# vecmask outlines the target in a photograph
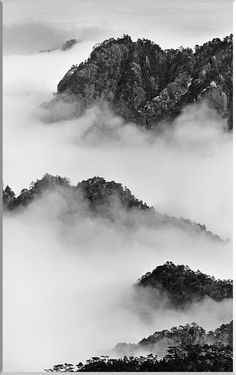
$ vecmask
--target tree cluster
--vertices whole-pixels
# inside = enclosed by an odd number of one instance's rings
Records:
[[[7,185],[3,192],[3,204],[4,208],[11,210],[15,208],[28,205],[34,199],[41,196],[46,191],[52,190],[60,187],[71,191],[76,200],[78,191],[88,203],[90,208],[94,210],[103,207],[109,207],[115,200],[123,209],[130,209],[147,210],[151,208],[141,200],[138,200],[130,191],[127,187],[123,187],[122,184],[111,181],[107,181],[101,177],[94,177],[78,183],[77,186],[72,186],[66,177],[63,178],[59,176],[53,176],[49,174],[45,174],[43,178],[34,182],[32,182],[29,189],[22,189],[20,194],[16,197],[14,192]]]
[[[172,306],[181,308],[190,303],[201,300],[205,297],[209,297],[217,301],[220,301],[225,298],[233,298],[233,284],[232,280],[217,280],[212,276],[204,274],[198,270],[195,272],[187,266],[181,265],[176,265],[173,263],[168,261],[163,265],[156,267],[152,272],[148,272],[139,279],[137,283],[137,287],[148,287],[157,289],[162,293],[167,293],[170,303]]]
[[[144,354],[152,353],[164,356],[167,351],[169,346],[187,346],[198,345],[203,346],[210,343],[211,345],[219,343],[225,346],[233,346],[233,320],[230,323],[221,325],[220,327],[213,331],[207,331],[194,322],[190,324],[182,325],[178,327],[173,327],[169,330],[158,331],[151,335],[143,339],[137,344],[118,343],[115,347],[113,351],[117,356],[121,357],[125,355],[135,355],[140,352]]]
[[[175,218],[164,214],[160,214],[141,200],[136,198],[129,189],[121,184],[114,181],[107,181],[101,177],[93,177],[78,183],[76,186],[72,186],[66,177],[54,176],[47,173],[39,180],[32,182],[29,188],[22,189],[19,195],[15,197],[15,194],[8,185],[3,191],[3,206],[5,210],[11,210],[26,206],[43,195],[46,191],[64,191],[67,197],[73,198],[76,203],[83,197],[93,214],[103,214],[113,220],[115,215],[118,219],[119,213],[119,208],[130,211],[135,210],[136,213],[145,211],[146,215],[139,215],[140,222],[144,225],[151,225],[158,227],[168,224],[186,231],[190,231],[194,234],[204,233],[213,239],[218,241],[222,241],[218,236],[207,230],[205,226],[183,218]]]
[[[72,364],[62,364],[56,365],[51,369],[44,370],[50,372],[133,372],[141,372],[145,371],[156,372],[168,371],[173,372],[183,371],[190,372],[196,371],[219,372],[229,372],[233,370],[232,350],[232,346],[224,346],[218,343],[219,344],[199,346],[201,345],[177,346],[171,347],[168,349],[168,353],[164,358],[160,359],[155,355],[151,354],[146,356],[134,357],[125,357],[117,359],[112,359],[106,356],[97,357],[93,357],[84,364],[80,362],[76,367]]]
[[[77,188],[81,190],[85,199],[89,201],[91,207],[94,208],[109,205],[115,198],[121,205],[121,206],[129,209],[134,208],[138,209],[145,210],[149,209],[148,205],[141,200],[136,199],[127,187],[123,187],[122,184],[111,181],[107,182],[104,178],[98,177],[95,177],[85,180],[84,180],[77,185]]]

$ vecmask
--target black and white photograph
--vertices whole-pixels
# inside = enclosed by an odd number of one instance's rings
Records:
[[[233,0],[2,0],[2,103],[3,166],[2,181],[3,242],[2,247],[3,301],[3,372],[41,372],[198,372],[233,373],[233,31]]]

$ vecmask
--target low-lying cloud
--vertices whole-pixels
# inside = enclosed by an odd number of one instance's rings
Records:
[[[140,223],[136,216],[132,218],[135,224],[132,228],[116,222],[112,224],[107,220],[90,216],[82,199],[78,203],[58,192],[51,195],[47,195],[20,212],[6,215],[4,220],[4,366],[6,371],[39,371],[56,363],[75,362],[114,347],[119,342],[136,342],[158,330],[195,320],[206,329],[211,329],[231,318],[231,305],[206,301],[202,306],[194,306],[184,313],[166,310],[153,319],[145,321],[126,301],[132,301],[132,284],[144,273],[169,260],[177,264],[187,264],[193,269],[208,273],[217,277],[228,278],[232,276],[232,255],[231,242],[224,243],[211,240],[202,234],[198,236],[171,225],[157,229]],[[122,183],[128,187],[136,197],[156,207],[161,213],[188,218],[206,225],[208,229],[224,238],[232,238],[232,135],[225,131],[226,122],[205,106],[194,105],[185,109],[169,130],[163,127],[161,132],[151,134],[117,116],[106,106],[95,105],[81,114],[79,105],[59,102],[47,109],[40,104],[50,101],[57,84],[72,64],[77,64],[87,58],[94,42],[83,41],[67,52],[57,51],[43,54],[9,55],[4,57],[4,123],[3,134],[4,184],[9,185],[16,193],[47,172],[54,175],[68,176],[73,184],[90,177],[99,176]],[[68,206],[73,208],[76,213],[68,215]]]
[[[158,330],[170,328],[174,325],[195,321],[208,329],[213,329],[232,318],[232,306],[231,301],[216,302],[207,300],[200,304],[194,304],[182,311],[167,309],[163,298],[157,307],[147,301],[149,294],[137,300],[132,284],[143,274],[168,260],[181,264],[187,264],[195,270],[199,269],[220,278],[231,274],[230,264],[231,254],[230,244],[215,241],[201,233],[197,235],[172,225],[149,225],[150,219],[146,213],[125,212],[116,206],[114,214],[119,220],[111,221],[99,215],[95,217],[88,209],[86,202],[78,196],[76,200],[69,192],[62,189],[54,192],[47,192],[40,198],[18,212],[8,213],[4,219],[4,368],[8,371],[38,371],[60,362],[74,362],[84,360],[93,355],[106,353],[119,342],[136,342]]]
[[[164,127],[160,133],[150,133],[114,115],[106,105],[102,107],[95,105],[77,117],[81,106],[72,102],[56,102],[49,110],[39,106],[45,101],[40,94],[34,97],[15,97],[17,107],[13,113],[6,98],[6,114],[9,125],[5,132],[5,144],[9,144],[4,155],[6,168],[4,181],[18,191],[32,181],[47,172],[69,177],[73,183],[99,174],[109,180],[118,180],[130,188],[134,195],[152,205],[162,212],[174,216],[189,218],[206,225],[210,230],[224,238],[231,238],[232,232],[232,135],[225,131],[226,121],[204,105],[194,105],[186,108],[170,128]],[[15,114],[18,110],[19,121],[15,122]],[[15,159],[14,154],[19,154],[20,158]],[[50,101],[50,97],[45,95],[44,98]],[[28,147],[21,147],[24,142]],[[20,136],[14,138],[13,133]]]
[[[21,55],[36,54],[42,51],[47,51],[63,47],[63,43],[70,39],[77,39],[79,42],[84,41],[88,42],[89,41],[95,42],[104,38],[109,32],[97,26],[80,28],[73,27],[62,29],[64,28],[57,28],[49,24],[32,22],[33,23],[22,23],[11,25],[7,25],[3,27],[3,52],[8,55],[11,54]]]

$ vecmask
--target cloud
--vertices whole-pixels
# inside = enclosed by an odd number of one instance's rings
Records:
[[[142,320],[126,305],[132,294],[132,285],[141,275],[168,260],[191,267],[218,277],[232,277],[232,253],[231,242],[221,244],[201,236],[195,236],[180,229],[167,226],[159,230],[143,224],[135,217],[133,228],[89,216],[82,200],[77,202],[58,191],[53,196],[47,195],[17,215],[7,215],[4,219],[4,353],[5,369],[15,371],[38,371],[57,363],[68,361],[75,362],[101,351],[114,347],[118,341],[135,342],[159,329],[169,328],[174,324],[184,323],[195,317],[207,321],[203,328],[223,322],[231,313],[231,307],[225,307],[226,315],[222,315],[222,304],[209,309],[205,318],[197,309],[180,316],[168,312],[150,322]],[[84,179],[98,175],[125,184],[136,197],[154,206],[162,213],[186,217],[206,225],[209,229],[225,238],[231,238],[232,207],[232,136],[224,131],[225,121],[204,106],[194,106],[186,108],[170,129],[151,135],[147,132],[115,115],[108,107],[93,106],[79,116],[80,107],[72,103],[58,102],[47,109],[40,104],[51,101],[57,84],[72,64],[78,64],[89,56],[93,42],[87,39],[67,52],[55,51],[49,54],[8,55],[4,57],[4,121],[3,138],[4,183],[9,185],[17,192],[47,172],[69,177],[73,184]],[[68,215],[68,208],[75,208],[75,213]]]
[[[3,26],[3,50],[4,54],[23,54],[23,55],[39,53],[41,51],[45,51],[59,48],[60,49],[64,42],[73,38],[77,39],[79,41],[96,41],[100,38],[103,38],[107,32],[105,29],[94,26],[92,27],[77,28],[73,27],[63,29],[63,28],[44,23],[36,22],[29,23],[22,23]]]
[[[217,276],[230,273],[231,250],[229,244],[216,243],[202,234],[196,235],[172,225],[153,226],[145,213],[127,213],[115,208],[114,215],[119,217],[119,221],[111,221],[99,216],[92,216],[81,196],[76,198],[68,191],[61,188],[56,191],[45,193],[42,197],[17,213],[6,214],[4,221],[4,371],[40,371],[56,363],[67,362],[75,363],[90,356],[103,353],[112,348],[119,342],[136,342],[159,329],[165,329],[177,324],[184,324],[194,320],[208,329],[216,328],[219,324],[232,319],[232,302],[219,303],[208,301],[180,312],[167,309],[162,301],[159,306],[147,304],[148,295],[138,299],[135,297],[132,285],[143,273],[168,260],[189,265],[195,270],[199,268]],[[217,256],[218,263],[213,262]]]
[[[4,12],[4,24],[9,25],[23,23],[46,23],[54,28],[59,29],[71,30],[79,27],[82,29],[89,27],[103,29],[105,27],[108,32],[102,37],[116,37],[126,33],[130,34],[134,39],[139,38],[147,38],[153,40],[164,48],[177,48],[181,45],[193,47],[196,44],[201,44],[212,38],[217,36],[222,37],[232,32],[232,0],[218,0],[214,2],[214,8],[211,1],[201,1],[201,5],[195,0],[179,0],[177,5],[175,0],[166,0],[165,2],[156,0],[149,0],[147,4],[140,0],[130,0],[128,4],[123,0],[118,1],[112,0],[101,0],[98,2],[94,0],[81,0],[78,2],[71,0],[40,0],[30,3],[24,0],[18,0],[10,1],[8,0],[3,2]],[[101,37],[95,35],[97,42],[101,41]]]
[[[55,48],[60,46],[64,42],[68,39],[75,37],[72,30],[71,32],[55,29],[45,24],[41,23],[27,23],[23,24],[20,24],[8,26],[5,26],[3,30],[3,38],[4,52],[10,54],[22,54],[37,53],[41,50],[45,50]]]
[[[50,95],[36,94],[27,95],[22,93],[6,96],[5,103],[5,116],[7,125],[4,135],[5,151],[4,156],[6,168],[3,182],[12,186],[17,192],[33,180],[42,176],[45,172],[67,176],[74,182],[98,175],[110,180],[118,180],[128,186],[135,195],[164,213],[174,216],[182,216],[206,225],[208,229],[225,238],[231,238],[232,234],[231,224],[232,220],[232,135],[224,131],[227,123],[206,107],[196,105],[186,108],[170,129],[165,126],[161,133],[151,134],[113,114],[109,108],[95,106],[85,111],[81,117],[76,117],[80,110],[80,105],[72,102],[57,102],[49,110],[39,106],[44,102],[50,99]],[[23,86],[20,82],[17,91]],[[15,111],[11,110],[14,101]],[[19,120],[15,122],[16,113]],[[18,138],[12,135],[18,133]],[[28,146],[22,148],[23,143]],[[14,156],[21,155],[20,159]]]

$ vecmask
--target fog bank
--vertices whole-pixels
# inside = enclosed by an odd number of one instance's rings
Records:
[[[140,218],[133,213],[130,219],[135,225],[125,225],[130,216],[121,210],[119,214],[120,220],[113,223],[104,218],[91,216],[83,200],[74,200],[63,191],[47,193],[18,213],[7,214],[4,219],[4,367],[5,371],[40,371],[56,363],[71,362],[75,363],[97,354],[101,354],[111,349],[119,342],[136,342],[158,330],[167,329],[175,325],[190,323],[195,321],[206,329],[214,329],[221,324],[232,320],[232,301],[218,302],[207,300],[199,304],[193,303],[188,309],[181,311],[166,309],[164,300],[160,300],[154,309],[148,302],[148,295],[143,299],[136,299],[132,285],[142,274],[169,259],[177,264],[187,264],[194,270],[199,269],[217,277],[228,277],[231,273],[231,250],[229,244],[217,243],[200,234],[195,236],[190,232],[181,230],[173,226],[156,227],[140,224]]]
[[[156,331],[195,320],[206,329],[212,329],[232,318],[231,301],[218,303],[207,300],[181,313],[161,308],[155,312],[148,311],[149,318],[145,320],[133,298],[133,283],[143,274],[168,260],[178,264],[187,264],[194,270],[198,269],[215,277],[228,278],[232,276],[232,253],[231,242],[224,243],[213,241],[203,235],[196,236],[172,226],[157,229],[147,225],[141,225],[137,217],[128,217],[135,222],[131,228],[122,223],[111,223],[106,220],[89,215],[84,200],[76,201],[60,191],[44,196],[19,213],[6,214],[4,218],[4,321],[4,371],[40,371],[57,363],[76,362],[112,348],[119,342],[136,342]],[[225,132],[226,122],[205,106],[195,105],[184,109],[171,128],[156,134],[151,134],[113,114],[107,105],[100,107],[94,105],[78,117],[77,106],[60,102],[46,110],[41,104],[52,100],[57,84],[72,64],[78,64],[88,57],[94,43],[93,38],[85,37],[80,43],[67,52],[57,51],[41,54],[29,52],[28,45],[23,55],[10,54],[4,57],[3,170],[4,186],[9,185],[17,194],[34,180],[39,179],[46,173],[68,177],[73,184],[90,177],[99,176],[125,184],[136,197],[156,207],[158,211],[179,217],[183,216],[206,225],[209,230],[231,240],[232,230],[232,135]],[[51,40],[57,32],[54,28]],[[120,211],[121,218],[127,215]]]

